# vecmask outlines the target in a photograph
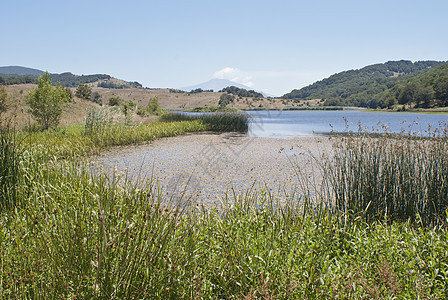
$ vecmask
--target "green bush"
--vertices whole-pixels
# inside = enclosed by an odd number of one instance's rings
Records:
[[[92,89],[86,84],[79,84],[76,90],[75,95],[80,98],[84,99],[89,100],[92,94]]]

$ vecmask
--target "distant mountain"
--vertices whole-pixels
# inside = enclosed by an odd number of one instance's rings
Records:
[[[36,76],[36,77],[41,75],[45,72],[40,70],[36,69],[18,66],[7,66],[3,67],[0,67],[0,75],[4,75],[4,77],[13,77],[32,76]]]
[[[300,89],[296,89],[284,95],[283,98],[299,100],[312,99],[326,99],[326,105],[342,105],[366,107],[374,108],[381,107],[388,107],[391,102],[386,103],[387,92],[397,85],[404,85],[414,77],[421,76],[425,73],[435,68],[444,64],[444,62],[434,61],[421,61],[413,62],[405,60],[399,61],[391,61],[384,63],[367,66],[358,70],[351,70],[338,73]]]
[[[239,83],[224,79],[217,79],[215,78],[203,83],[191,86],[179,88],[179,90],[185,91],[188,92],[199,88],[203,90],[212,90],[215,92],[217,92],[225,88],[232,86],[234,86],[241,89],[249,90],[253,90],[253,89],[245,85]],[[263,96],[267,96],[263,94],[262,92]]]

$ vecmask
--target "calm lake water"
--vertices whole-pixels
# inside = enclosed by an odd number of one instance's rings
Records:
[[[377,113],[357,111],[248,111],[251,117],[251,121],[249,125],[249,135],[255,137],[289,138],[328,134],[333,130],[337,132],[343,132],[347,130],[358,131],[359,124],[370,131],[381,130],[384,124],[392,132],[410,131],[414,132],[418,132],[424,135],[429,126],[433,127],[438,127],[442,124],[448,121],[448,115],[406,113]]]

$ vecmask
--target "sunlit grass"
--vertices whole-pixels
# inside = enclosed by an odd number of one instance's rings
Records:
[[[425,139],[395,138],[359,136],[334,137],[334,153],[321,163],[329,184],[323,187],[321,193],[309,190],[295,196],[293,201],[274,200],[267,192],[253,192],[225,197],[220,208],[204,208],[196,205],[194,198],[172,204],[159,183],[151,178],[141,182],[128,182],[117,174],[112,178],[92,174],[88,165],[75,158],[96,153],[110,146],[147,142],[155,138],[197,130],[209,130],[201,120],[176,123],[155,123],[151,125],[124,126],[116,125],[87,133],[83,126],[67,128],[61,131],[18,135],[23,141],[19,144],[11,144],[11,136],[4,135],[3,151],[10,157],[11,150],[19,151],[14,163],[4,163],[15,167],[6,173],[16,175],[14,197],[21,200],[1,208],[0,217],[0,298],[73,299],[312,299],[332,298],[351,299],[443,299],[447,297],[448,267],[448,233],[441,214],[446,212],[446,203],[434,204],[432,199],[444,199],[446,138]],[[408,202],[418,208],[422,202],[425,214],[416,210],[407,215]],[[336,197],[334,206],[327,200],[332,195]],[[387,195],[396,193],[390,200]]]

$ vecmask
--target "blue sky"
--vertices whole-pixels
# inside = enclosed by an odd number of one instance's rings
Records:
[[[303,1],[247,1],[243,0],[213,1],[169,1],[94,1],[44,1],[8,1],[0,6],[0,27],[2,31],[0,49],[0,66],[20,65],[58,73],[69,71],[75,74],[105,73],[124,80],[137,81],[148,87],[182,87],[204,82],[214,77],[234,80],[273,95],[281,95],[341,71],[360,68],[370,64],[402,59],[413,60],[448,60],[448,0],[416,0],[338,1],[325,0]]]

